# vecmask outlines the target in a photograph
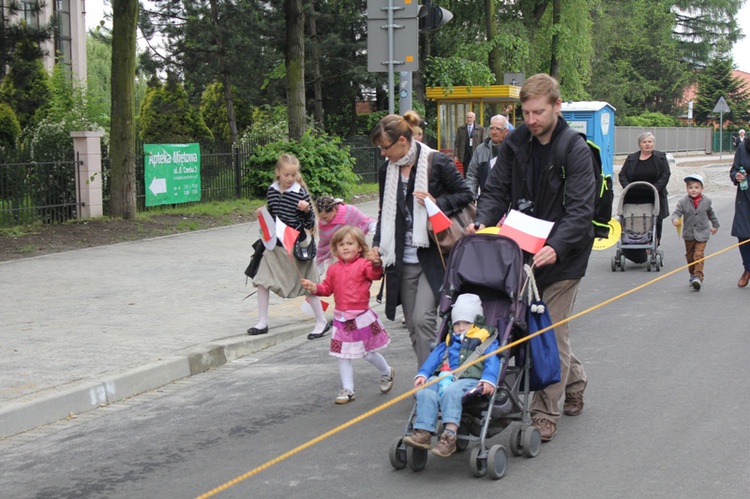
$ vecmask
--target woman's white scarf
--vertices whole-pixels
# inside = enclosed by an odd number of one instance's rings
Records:
[[[417,141],[412,141],[410,148],[406,155],[394,163],[389,161],[387,166],[382,208],[381,206],[381,228],[380,251],[385,266],[394,265],[396,260],[395,247],[395,233],[398,191],[400,183],[400,168],[405,165],[413,163],[417,154]],[[425,206],[414,197],[412,210],[413,228],[412,246],[417,247],[429,247],[430,243],[427,228],[427,212]],[[416,174],[414,190],[428,192],[428,158],[433,150],[424,144],[420,143],[421,150],[416,165]]]

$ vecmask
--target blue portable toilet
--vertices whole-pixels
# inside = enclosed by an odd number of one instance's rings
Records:
[[[563,102],[561,108],[562,115],[570,127],[586,134],[587,139],[595,143],[601,149],[602,168],[605,175],[613,175],[614,151],[615,140],[614,133],[614,118],[615,108],[607,102],[595,101],[582,101],[580,102]]]

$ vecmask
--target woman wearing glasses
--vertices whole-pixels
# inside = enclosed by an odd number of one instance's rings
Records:
[[[417,368],[425,362],[436,339],[439,289],[443,282],[444,265],[433,234],[428,231],[428,218],[423,199],[429,197],[448,217],[468,205],[473,199],[471,192],[451,159],[414,139],[414,133],[421,120],[417,113],[410,111],[403,116],[387,115],[375,126],[371,134],[371,142],[380,148],[380,153],[386,160],[378,170],[380,206],[378,222],[370,255],[373,261],[381,257],[385,268],[386,316],[394,321],[396,307],[401,304],[413,347],[417,356]]]

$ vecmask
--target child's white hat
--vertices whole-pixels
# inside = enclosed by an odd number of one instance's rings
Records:
[[[471,323],[475,321],[477,315],[483,315],[483,308],[480,298],[475,294],[466,293],[458,296],[453,306],[451,316],[452,321],[454,324],[459,321],[465,321]]]
[[[701,175],[697,174],[693,174],[686,176],[684,179],[685,182],[691,181],[691,180],[700,182],[700,183],[703,187],[703,179]]]

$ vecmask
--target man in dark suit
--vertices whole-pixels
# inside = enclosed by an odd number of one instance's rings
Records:
[[[453,160],[462,162],[465,172],[471,160],[473,153],[478,145],[482,143],[484,139],[484,127],[475,123],[475,113],[471,112],[467,112],[466,117],[466,124],[459,126],[456,133],[454,152],[455,156]]]

